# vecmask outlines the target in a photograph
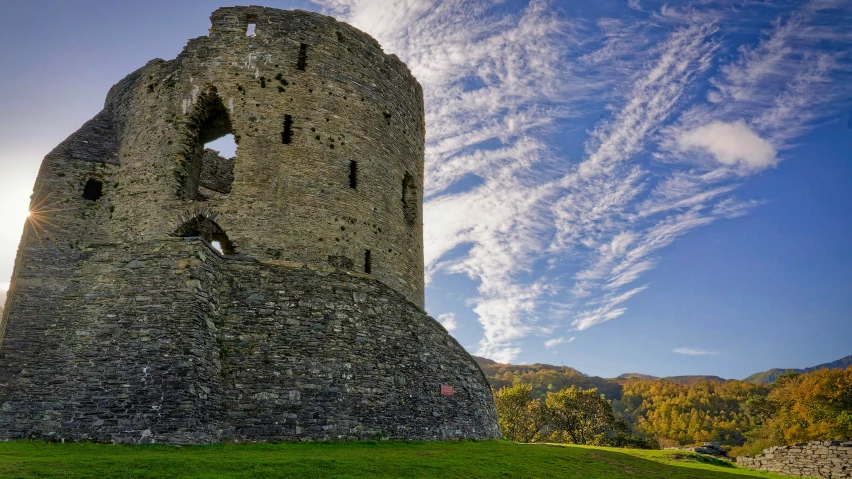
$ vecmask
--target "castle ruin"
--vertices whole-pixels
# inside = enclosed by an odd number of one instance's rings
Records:
[[[0,329],[0,440],[26,438],[134,443],[158,442],[179,444],[256,441],[387,438],[400,439],[499,438],[495,407],[486,378],[469,354],[425,311],[422,216],[424,137],[423,90],[397,56],[385,54],[375,40],[353,27],[317,13],[253,7],[220,8],[212,14],[209,35],[191,40],[174,61],[153,60],[111,88],[102,111],[44,158],[33,192],[30,217],[22,238]],[[236,157],[226,159],[203,145],[230,133],[237,143]]]

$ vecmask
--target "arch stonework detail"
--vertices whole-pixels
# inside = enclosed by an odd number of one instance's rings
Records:
[[[45,157],[34,188],[32,218],[24,231],[0,329],[0,439],[39,438],[125,442],[211,443],[215,442],[387,437],[405,439],[488,438],[499,436],[495,407],[486,378],[470,355],[424,310],[422,203],[424,124],[422,89],[403,63],[362,32],[321,14],[254,7],[228,7],[213,11],[209,36],[192,39],[174,61],[153,60],[115,85],[107,95],[104,110]],[[230,133],[238,145],[235,159],[225,159],[203,144]],[[223,245],[221,255],[209,248],[214,240]],[[97,194],[92,193],[91,178],[101,183]],[[453,386],[454,395],[440,394],[445,385]]]

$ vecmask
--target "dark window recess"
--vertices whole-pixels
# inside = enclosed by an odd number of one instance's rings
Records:
[[[371,264],[371,253],[370,249],[365,251],[364,264],[364,272],[368,274],[371,274],[372,267]]]
[[[350,188],[355,189],[357,188],[357,161],[350,161],[349,183]]]
[[[173,234],[173,236],[182,237],[199,237],[208,242],[217,251],[224,255],[232,255],[236,254],[235,248],[233,244],[228,238],[224,230],[211,218],[215,218],[215,215],[208,217],[203,215],[199,215],[184,222]]]
[[[282,133],[282,144],[290,144],[292,139],[292,115],[285,115],[284,120],[284,129]]]
[[[297,62],[297,70],[305,71],[306,67],[306,63],[307,51],[308,45],[304,43],[301,43]]]
[[[83,196],[84,199],[92,201],[96,201],[102,197],[103,185],[101,181],[94,179],[89,179],[84,187]]]
[[[417,218],[418,204],[418,200],[419,200],[416,186],[413,177],[406,171],[402,185],[402,202],[404,218],[410,224],[414,224]]]

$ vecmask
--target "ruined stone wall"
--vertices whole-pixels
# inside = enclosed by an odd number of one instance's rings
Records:
[[[34,189],[30,218],[21,241],[0,329],[0,439],[39,438],[125,442],[207,443],[212,442],[387,437],[403,439],[499,438],[495,408],[485,376],[464,349],[423,310],[422,188],[424,128],[422,90],[403,64],[364,33],[317,13],[233,6],[213,12],[210,36],[192,40],[174,61],[153,60],[112,87],[102,111],[44,158]],[[238,142],[236,158],[230,160],[204,148],[206,143],[230,132]],[[255,36],[246,36],[248,24],[256,25]],[[442,386],[453,386],[453,395],[441,394]]]
[[[839,441],[819,441],[789,446],[777,446],[766,449],[763,454],[752,457],[742,456],[736,458],[737,466],[769,471],[792,476],[834,479],[852,478],[852,441],[843,442]]]
[[[327,266],[330,258],[348,257],[354,271],[365,272],[366,251],[370,250],[370,273],[423,306],[422,184],[425,131],[421,87],[395,56],[387,56],[373,39],[350,26],[318,14],[251,7],[235,7],[214,11],[209,37],[194,38],[174,61],[153,61],[114,88],[106,106],[113,109],[120,128],[121,183],[117,188],[111,232],[116,240],[157,237],[174,232],[179,214],[190,215],[200,205],[219,213],[217,221],[240,253],[262,260],[277,260]],[[191,150],[199,138],[205,141],[232,132],[238,144],[230,194],[195,195],[199,162]],[[412,202],[403,203],[405,177],[415,192]],[[256,24],[255,36],[245,36],[249,22]],[[355,165],[355,186],[351,185],[352,161]],[[409,220],[405,215],[406,207],[415,210]]]
[[[152,442],[183,443],[371,438],[430,439],[499,437],[495,409],[485,376],[461,346],[439,324],[398,293],[369,276],[327,268],[322,271],[292,264],[275,264],[221,256],[198,238],[102,245],[90,252],[80,252],[68,286],[46,299],[57,307],[46,314],[17,308],[0,353],[0,439],[43,438],[131,443]],[[17,296],[42,295],[52,280],[48,271],[32,271],[26,281],[17,283]],[[453,386],[453,395],[441,395],[441,386]]]

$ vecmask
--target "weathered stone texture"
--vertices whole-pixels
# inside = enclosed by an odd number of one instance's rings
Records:
[[[789,446],[778,446],[765,449],[764,453],[753,457],[741,456],[736,461],[738,466],[774,472],[786,475],[804,477],[832,479],[843,479],[852,478],[852,441],[817,441]]]
[[[317,13],[234,6],[213,12],[210,36],[192,40],[174,61],[154,60],[110,89],[104,110],[44,158],[34,190],[31,220],[24,232],[0,330],[0,439],[50,437],[77,440],[189,443],[379,437],[427,439],[499,437],[495,409],[485,376],[464,349],[423,309],[422,191],[424,128],[422,90],[403,64],[364,33]],[[237,156],[227,160],[203,145],[230,132],[238,140]],[[256,36],[245,36],[248,23],[257,24]],[[454,395],[441,395],[441,385],[454,386]]]

